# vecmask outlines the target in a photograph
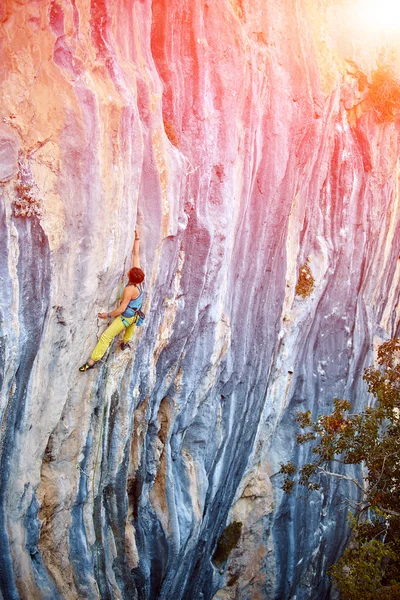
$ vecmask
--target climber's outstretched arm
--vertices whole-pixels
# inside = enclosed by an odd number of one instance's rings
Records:
[[[133,267],[140,268],[139,249],[140,240],[138,231],[136,229],[135,232],[135,239],[133,249]]]

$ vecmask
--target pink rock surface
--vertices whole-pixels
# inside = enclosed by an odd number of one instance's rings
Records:
[[[345,513],[336,511],[348,490],[333,486],[309,503],[283,498],[276,475],[281,461],[308,459],[296,450],[295,410],[328,411],[334,397],[345,397],[359,407],[367,400],[360,376],[379,341],[398,334],[399,254],[397,167],[399,152],[398,121],[383,122],[369,92],[379,47],[364,48],[361,37],[351,43],[337,26],[341,8],[336,3],[148,0],[67,0],[35,2],[5,0],[0,7],[1,107],[0,146],[0,557],[0,595],[8,599],[193,599],[323,598],[329,587],[326,569],[340,553],[346,538]],[[145,325],[136,333],[133,350],[122,352],[116,342],[98,369],[81,374],[77,367],[88,357],[104,324],[95,315],[113,308],[123,287],[136,226],[141,232],[141,262],[146,274]],[[242,522],[242,536],[225,565],[216,568],[211,559],[224,528],[232,519]],[[312,276],[312,284],[300,295],[301,273]]]

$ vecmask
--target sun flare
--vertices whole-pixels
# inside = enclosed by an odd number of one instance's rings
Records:
[[[384,31],[400,30],[400,0],[360,0],[358,9],[360,21],[366,28]]]

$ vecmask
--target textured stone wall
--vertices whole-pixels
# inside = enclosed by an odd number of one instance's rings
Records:
[[[4,0],[0,5],[0,231],[0,597],[4,600],[53,600],[136,599],[193,600],[322,599],[329,596],[329,582],[324,571],[340,553],[346,538],[343,498],[350,490],[327,483],[323,495],[283,498],[278,473],[280,461],[307,459],[306,451],[296,449],[294,416],[297,408],[328,411],[336,395],[360,405],[367,399],[359,375],[373,357],[374,344],[395,334],[398,328],[399,258],[398,125],[381,122],[359,77],[370,77],[378,56],[378,46],[366,50],[362,38],[352,45],[337,24],[340,15],[335,2],[299,0],[257,1],[237,0]],[[141,261],[146,274],[146,323],[135,335],[133,351],[121,351],[116,341],[101,366],[84,374],[78,372],[104,326],[95,315],[114,307],[124,283],[123,274],[128,269],[135,225],[141,231]],[[240,540],[226,561],[212,561],[217,543],[228,523],[242,523]]]

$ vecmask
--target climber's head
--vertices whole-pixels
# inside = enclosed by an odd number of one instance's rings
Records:
[[[131,285],[139,284],[143,282],[145,277],[144,273],[141,268],[136,267],[132,267],[128,272],[128,277],[130,286]]]

